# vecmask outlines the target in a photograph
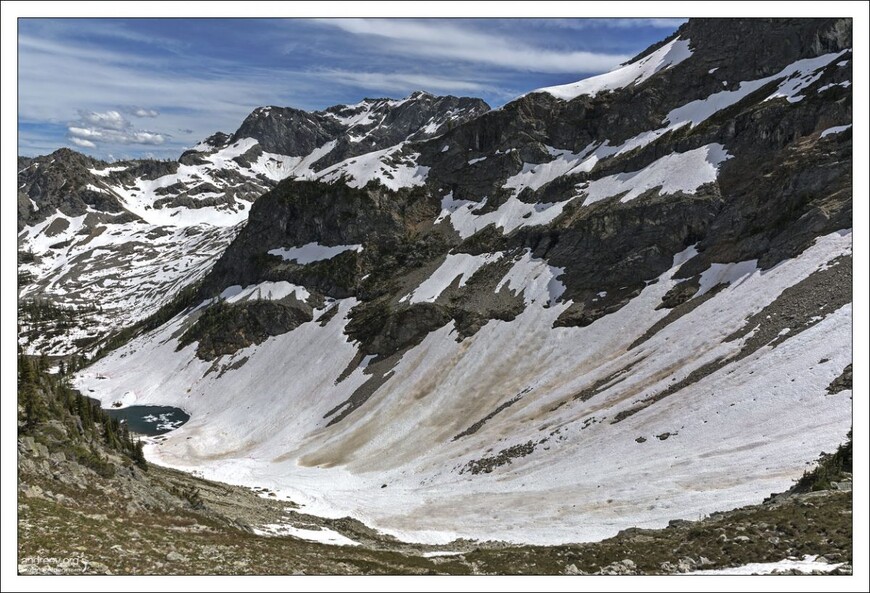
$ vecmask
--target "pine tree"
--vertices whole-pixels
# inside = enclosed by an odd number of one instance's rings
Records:
[[[19,355],[18,361],[19,381],[19,388],[33,384],[35,379],[34,371],[29,358],[24,355]]]
[[[135,447],[132,456],[136,465],[143,469],[147,469],[147,463],[144,454],[144,443],[140,440],[136,440]]]
[[[30,431],[41,422],[45,420],[47,412],[43,402],[38,396],[33,385],[26,385],[20,393],[21,402],[23,409],[23,422],[25,431]]]

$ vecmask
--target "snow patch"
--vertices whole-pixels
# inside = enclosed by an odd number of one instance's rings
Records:
[[[296,538],[330,545],[345,546],[359,546],[359,542],[354,541],[335,531],[324,527],[317,529],[306,529],[287,524],[275,523],[277,524],[266,524],[254,529],[255,534],[263,536],[291,536]]]
[[[841,82],[836,83],[832,83],[824,85],[818,89],[818,92],[821,93],[827,90],[829,90],[838,86],[845,88],[851,87],[851,81],[846,80]]]
[[[700,283],[700,287],[695,296],[700,296],[706,293],[713,288],[721,284],[726,284],[735,286],[745,281],[758,271],[757,260],[748,260],[740,262],[723,264],[719,263],[714,263],[706,270],[701,274]]]
[[[306,288],[284,281],[273,282],[267,281],[258,284],[250,285],[243,289],[240,285],[234,285],[227,288],[221,293],[220,298],[229,303],[234,303],[258,300],[280,300],[292,295],[298,300],[305,303],[311,295]]]
[[[278,248],[267,251],[269,255],[281,256],[284,261],[294,261],[301,265],[334,258],[341,253],[348,251],[362,252],[363,246],[359,244],[330,246],[323,246],[316,242],[312,242],[300,247]]]
[[[464,253],[454,254],[448,254],[445,260],[434,273],[409,294],[401,298],[400,302],[418,303],[423,302],[434,302],[442,292],[454,282],[456,278],[460,276],[459,287],[463,287],[476,272],[485,265],[500,260],[504,254],[500,252],[474,255]]]
[[[823,138],[829,135],[841,133],[851,128],[853,124],[846,124],[848,125],[837,126],[831,127],[824,130],[820,133],[820,138]]]
[[[802,573],[823,572],[830,573],[844,563],[833,564],[817,560],[818,555],[805,555],[802,559],[790,558],[776,562],[760,563],[751,563],[735,567],[695,571],[684,574],[691,575],[768,575],[778,571],[797,571]]]
[[[415,153],[407,155],[399,155],[405,143],[396,146],[354,157],[331,166],[317,173],[317,179],[330,183],[343,179],[348,186],[360,189],[373,180],[377,180],[386,187],[394,191],[407,187],[420,186],[426,182],[430,168],[418,165],[417,160],[421,154]]]
[[[564,273],[564,268],[551,267],[545,260],[532,257],[530,250],[526,250],[496,287],[495,292],[497,293],[505,286],[515,294],[523,294],[525,304],[543,303],[547,306],[554,304],[564,292],[567,287],[557,279]]]
[[[706,120],[715,113],[736,103],[771,82],[786,78],[775,92],[765,100],[783,96],[792,103],[800,100],[799,92],[817,80],[821,75],[821,70],[848,50],[842,52],[826,54],[818,57],[800,60],[791,64],[772,76],[754,80],[741,82],[737,90],[719,92],[702,99],[696,100],[671,111],[663,121],[671,126],[689,123],[693,127]]]
[[[640,84],[658,72],[674,66],[678,64],[691,56],[692,52],[689,47],[689,40],[683,40],[677,37],[651,54],[637,61],[604,74],[588,78],[574,83],[538,89],[532,92],[538,93],[546,92],[561,100],[571,100],[582,95],[594,96],[601,92],[619,89],[632,85]]]
[[[550,155],[554,157],[550,162],[539,164],[524,163],[521,171],[505,180],[504,188],[513,189],[515,196],[526,188],[537,190],[553,180],[570,172],[579,171],[578,163],[591,161],[592,159],[583,160],[591,153],[595,147],[591,145],[579,153],[574,153],[569,150],[558,149],[548,146],[546,147]],[[591,170],[598,157],[588,166]],[[606,143],[597,148],[601,149]]]
[[[448,219],[454,228],[463,239],[471,236],[488,225],[493,224],[507,233],[521,227],[543,225],[549,223],[561,214],[564,208],[571,200],[553,203],[539,203],[531,204],[523,202],[515,196],[508,198],[500,207],[493,211],[485,214],[475,214],[474,210],[482,207],[486,201],[486,197],[481,203],[468,200],[453,200],[452,192],[442,199],[442,211],[436,219],[435,223]]]
[[[106,177],[110,174],[114,172],[118,172],[126,170],[129,167],[123,166],[117,166],[113,167],[109,167],[102,169],[91,168],[87,170],[94,175],[102,177]]]
[[[585,196],[584,205],[588,205],[616,195],[623,194],[620,202],[627,202],[658,186],[662,195],[681,192],[693,195],[702,185],[716,181],[719,167],[730,156],[721,144],[714,143],[682,153],[671,153],[655,161],[640,171],[616,174],[592,181],[585,186],[578,187]]]

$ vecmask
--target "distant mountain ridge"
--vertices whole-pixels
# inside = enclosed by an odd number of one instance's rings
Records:
[[[293,176],[311,178],[327,166],[351,156],[434,135],[490,109],[479,99],[434,96],[420,91],[402,100],[367,99],[355,105],[338,105],[313,113],[290,108],[266,107],[255,109],[232,136],[218,132],[181,155],[177,161],[136,160],[107,163],[64,148],[44,157],[19,158],[18,216],[21,298],[45,300],[81,310],[100,305],[103,311],[83,314],[69,332],[56,331],[56,318],[40,324],[24,323],[22,333],[31,351],[55,354],[93,352],[107,333],[149,315],[172,298],[182,287],[199,279],[237,233],[255,200],[282,179]]]

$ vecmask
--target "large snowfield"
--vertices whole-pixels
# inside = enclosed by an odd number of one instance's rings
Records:
[[[623,308],[582,328],[552,328],[553,323],[570,302],[556,302],[559,270],[520,256],[499,288],[513,291],[522,281],[526,310],[512,322],[492,321],[460,343],[450,322],[405,354],[388,380],[358,409],[331,426],[325,416],[368,378],[363,363],[340,382],[339,376],[355,357],[356,347],[343,332],[354,299],[338,301],[339,312],[323,326],[314,321],[218,360],[226,372],[208,372],[213,364],[196,358],[194,344],[177,351],[177,333],[189,320],[182,317],[109,355],[77,377],[78,386],[107,405],[157,404],[181,407],[192,415],[190,422],[146,449],[152,461],[232,483],[268,487],[302,505],[302,511],[327,517],[353,516],[382,531],[410,541],[442,543],[461,537],[547,544],[600,540],[630,526],[660,527],[675,518],[696,519],[708,513],[760,501],[770,493],[788,488],[821,451],[833,451],[851,426],[851,391],[828,395],[825,389],[851,360],[851,304],[839,309],[773,347],[767,346],[614,424],[616,415],[710,361],[737,353],[746,339],[724,340],[787,288],[851,249],[851,231],[824,236],[799,256],[762,272],[747,264],[706,276],[708,282],[727,282],[727,287],[632,350],[628,347],[667,312],[654,308],[675,282],[670,276],[694,251],[678,254],[673,268]],[[487,473],[463,471],[470,462],[531,441],[535,450]],[[466,437],[453,438],[512,398],[520,398]],[[574,394],[597,383],[603,386],[592,397],[575,399]],[[457,267],[457,276],[472,273],[478,261]],[[439,289],[422,287],[419,300],[427,300]]]

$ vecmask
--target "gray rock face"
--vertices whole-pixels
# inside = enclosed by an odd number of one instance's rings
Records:
[[[271,106],[257,109],[250,114],[230,139],[230,143],[246,138],[256,138],[265,151],[292,156],[302,156],[331,140],[342,131],[342,126],[333,119],[287,107],[275,107]]]
[[[62,148],[46,156],[31,158],[19,158],[18,191],[18,229],[21,230],[25,225],[39,223],[58,210],[69,216],[80,216],[87,211],[88,207],[113,214],[125,214],[128,219],[131,215],[125,211],[117,198],[89,188],[95,178],[87,169],[106,165],[102,162],[68,149]]]
[[[690,279],[712,263],[757,259],[764,269],[802,251],[819,235],[851,226],[850,132],[819,138],[818,131],[834,123],[851,120],[851,104],[846,87],[820,93],[815,89],[848,77],[848,69],[831,63],[799,102],[761,100],[777,88],[772,83],[695,127],[681,127],[644,146],[601,161],[594,169],[520,192],[519,199],[529,203],[559,203],[574,196],[576,183],[640,170],[666,155],[685,152],[712,143],[723,144],[731,157],[722,165],[717,181],[691,194],[659,195],[656,190],[625,204],[612,199],[581,207],[576,200],[550,225],[522,227],[509,234],[486,228],[467,240],[471,253],[526,249],[565,271],[560,280],[568,287],[562,298],[575,302],[559,321],[559,325],[586,325],[626,304],[651,280],[670,267],[674,254],[695,243],[699,252],[678,275]],[[425,225],[439,210],[439,197],[450,190],[454,199],[479,201],[478,213],[492,212],[512,195],[503,186],[506,179],[522,170],[525,163],[551,161],[547,146],[576,152],[607,139],[612,146],[660,126],[671,110],[745,81],[771,76],[797,60],[846,49],[852,41],[848,22],[833,19],[766,21],[690,21],[675,34],[691,41],[692,58],[635,86],[564,102],[546,93],[531,93],[501,108],[447,129],[438,138],[414,143],[422,164],[430,167],[426,186],[394,193],[375,184],[353,193],[339,183],[306,185],[289,181],[267,195],[254,208],[247,227],[216,267],[205,288],[211,295],[231,283],[251,283],[262,279],[299,278],[262,255],[270,248],[316,241],[326,244],[364,243],[366,259],[352,274],[354,278],[387,265],[394,274],[412,270],[390,268],[388,251],[377,248],[412,232],[421,237],[440,237],[444,250],[428,253],[434,259],[460,243],[447,229]],[[433,103],[424,95],[390,110],[384,121],[420,123],[425,114],[416,103]],[[332,108],[324,113],[346,118],[380,110],[384,100],[367,101],[354,108]],[[333,296],[367,296],[363,285],[336,290],[334,279],[318,287]],[[691,297],[697,285],[688,282],[662,305],[671,308]],[[384,138],[390,128],[386,124],[372,135]],[[318,285],[316,278],[301,278],[308,285]],[[254,258],[258,266],[245,265]]]
[[[291,156],[304,156],[331,141],[336,143],[333,149],[314,166],[318,170],[351,157],[396,145],[404,141],[417,141],[441,135],[446,131],[489,110],[489,106],[480,99],[449,96],[439,97],[423,92],[418,92],[403,100],[379,99],[365,99],[357,105],[336,105],[319,112],[308,112],[287,107],[260,107],[250,114],[225,145],[246,138],[255,138],[264,151]],[[224,138],[212,136],[207,142],[219,147]]]

